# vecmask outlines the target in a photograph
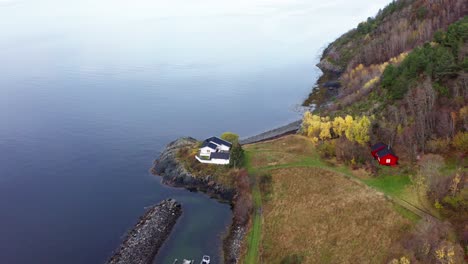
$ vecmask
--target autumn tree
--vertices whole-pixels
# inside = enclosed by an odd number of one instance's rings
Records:
[[[349,139],[358,143],[362,145],[365,145],[369,140],[370,139],[369,132],[370,125],[371,123],[369,118],[365,116],[357,118],[354,122],[353,122],[346,132],[345,132],[348,138]]]
[[[350,141],[357,142],[362,145],[363,145],[370,140],[369,131],[371,122],[369,118],[365,116],[354,119],[352,116],[348,115],[344,118],[336,116],[332,122],[329,117],[322,117],[306,112],[303,118],[302,131],[309,137],[311,137],[314,142],[318,142],[318,140],[325,140],[330,139],[334,136],[339,137],[344,134]]]
[[[344,120],[345,120],[344,125],[344,131],[347,138],[352,141],[353,136],[351,132],[351,127],[353,126],[354,120],[352,116],[348,115],[347,115]]]
[[[237,134],[230,132],[225,132],[221,135],[221,139],[225,140],[234,144],[235,143],[239,141],[239,136]]]
[[[467,154],[468,152],[468,132],[458,132],[453,139],[452,144],[457,150],[463,153]]]
[[[339,117],[335,117],[332,124],[334,134],[339,137],[342,136],[346,129],[345,122],[345,121],[342,117],[338,116]]]

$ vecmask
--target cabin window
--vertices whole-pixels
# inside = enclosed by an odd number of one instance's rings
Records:
[[[390,163],[391,161],[391,159],[386,159],[386,163]]]

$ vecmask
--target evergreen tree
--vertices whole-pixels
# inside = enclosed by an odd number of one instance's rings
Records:
[[[233,144],[230,153],[230,161],[229,166],[232,167],[238,168],[242,167],[244,160],[244,150],[243,150],[241,145],[237,142],[236,142],[234,143]]]

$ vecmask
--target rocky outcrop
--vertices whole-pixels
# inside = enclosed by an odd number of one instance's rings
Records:
[[[289,134],[292,134],[297,133],[301,126],[302,120],[298,120],[289,124],[282,126],[278,128],[274,129],[268,131],[248,138],[240,140],[239,144],[251,144],[253,143],[276,138]]]
[[[333,72],[338,74],[342,72],[343,70],[342,68],[332,63],[327,59],[321,59],[321,60],[316,66],[323,71],[328,71]]]
[[[159,158],[155,161],[151,171],[154,174],[162,177],[162,182],[167,185],[175,187],[182,187],[190,190],[203,192],[214,198],[224,200],[222,201],[231,202],[235,194],[235,190],[224,186],[215,182],[212,176],[208,175],[201,177],[195,177],[178,161],[177,156],[180,149],[184,147],[192,147],[198,143],[196,139],[188,137],[180,138],[168,144],[165,150],[161,154]]]
[[[169,235],[172,229],[182,212],[181,205],[173,199],[167,199],[147,210],[147,212],[141,217],[139,221],[132,230],[130,230],[125,239],[117,250],[107,263],[110,264],[151,264],[159,249]]]

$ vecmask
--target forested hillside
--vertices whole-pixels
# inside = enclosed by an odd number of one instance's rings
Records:
[[[468,49],[468,18],[463,16],[467,11],[467,2],[458,0],[438,0],[434,1],[414,0],[393,1],[373,18],[369,18],[328,46],[319,65],[324,72],[313,92],[304,104],[314,106],[315,112],[328,117],[363,116],[374,117],[369,132],[370,141],[383,141],[396,147],[405,146],[399,150],[407,159],[414,161],[421,152],[446,152],[451,142],[461,152],[467,151],[460,144],[466,144],[468,125],[468,62],[466,56]],[[458,141],[452,142],[455,137]]]
[[[332,105],[336,108],[351,104],[365,95],[378,83],[374,80],[382,74],[382,65],[386,63],[395,63],[407,52],[431,40],[437,30],[444,30],[452,23],[458,20],[468,13],[467,1],[459,0],[402,0],[393,2],[383,9],[373,18],[369,18],[330,44],[324,51],[320,62],[318,66],[324,73],[318,82],[318,86],[304,103],[304,105],[313,104],[320,107],[328,103],[330,98],[338,98],[340,102]],[[359,91],[360,95],[353,98],[343,98],[357,92],[367,83],[368,90],[364,91]]]
[[[406,259],[416,263],[460,263],[449,258],[462,253],[435,250],[439,248],[456,248],[445,243],[461,243],[466,258],[468,251],[468,156],[468,39],[468,2],[460,0],[402,0],[392,2],[374,17],[368,19],[330,44],[325,50],[319,65],[323,73],[313,91],[303,104],[311,107],[311,111],[304,114],[302,132],[311,138],[323,158],[346,164],[356,170],[361,168],[375,177],[367,181],[398,197],[407,197],[411,192],[417,197],[413,202],[443,221],[448,221],[447,226],[436,226],[432,238],[429,232],[419,232],[398,246],[405,254]],[[399,166],[389,169],[382,168],[369,153],[369,145],[382,141],[392,147],[399,157]],[[407,263],[395,256],[395,263]],[[396,179],[407,181],[399,187]],[[455,235],[449,235],[451,230],[456,230]]]

